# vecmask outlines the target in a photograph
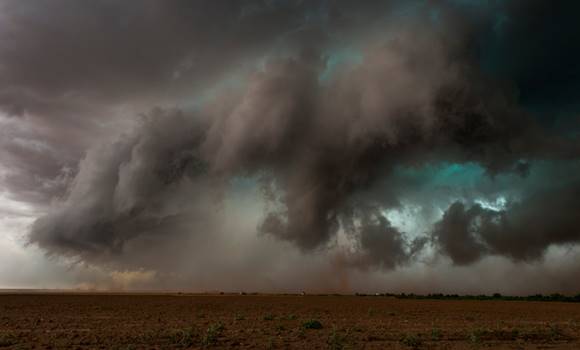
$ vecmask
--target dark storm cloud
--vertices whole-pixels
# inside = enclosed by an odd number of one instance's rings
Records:
[[[434,232],[434,236],[442,250],[444,254],[448,255],[455,263],[460,265],[472,263],[478,260],[486,251],[485,247],[482,243],[478,241],[478,236],[473,233],[475,223],[474,218],[478,217],[482,212],[487,213],[481,206],[477,205],[467,209],[462,203],[456,202],[448,208],[441,221],[437,223]],[[487,214],[484,219],[489,221]]]
[[[237,176],[258,176],[266,173],[272,180],[275,210],[270,211],[259,228],[261,232],[293,243],[305,252],[322,248],[335,239],[341,222],[349,226],[359,251],[354,260],[355,266],[378,266],[389,269],[409,262],[425,242],[424,237],[411,242],[392,226],[381,211],[396,206],[397,199],[370,193],[378,180],[388,178],[394,166],[435,161],[478,162],[492,174],[513,171],[523,158],[552,156],[576,150],[565,143],[552,145],[550,135],[544,135],[501,87],[482,77],[456,44],[450,44],[445,37],[417,29],[395,32],[394,38],[370,47],[360,65],[345,68],[329,81],[320,83],[319,77],[325,66],[325,57],[309,49],[294,58],[272,59],[251,76],[246,86],[237,94],[217,95],[213,103],[197,115],[177,112],[156,112],[128,137],[105,149],[104,153],[92,152],[84,159],[67,197],[46,216],[36,221],[30,239],[50,251],[90,257],[109,252],[120,253],[127,242],[141,236],[162,232],[167,236],[179,233],[183,228],[171,225],[175,218],[194,215],[215,193],[217,198],[229,180]],[[191,193],[188,206],[183,205],[183,192]],[[202,193],[200,201],[194,193]]]
[[[405,234],[393,226],[382,211],[380,207],[370,208],[366,207],[364,208],[356,208],[357,212],[344,213],[341,218],[341,223],[347,235],[354,239],[357,244],[358,251],[348,257],[349,263],[359,268],[377,267],[388,270],[409,264],[418,252],[419,253],[427,242],[426,237],[419,237],[412,240],[408,239]]]
[[[580,211],[580,187],[577,183],[560,189],[530,194],[519,202],[510,205],[507,209],[498,211],[484,208],[478,204],[468,207],[459,202],[452,204],[444,215],[441,221],[436,224],[434,232],[434,238],[444,254],[448,255],[455,263],[460,265],[472,263],[487,255],[502,255],[517,261],[529,261],[536,260],[542,257],[548,247],[556,245],[574,244],[580,242],[580,219],[578,215]]]
[[[234,68],[241,68],[246,60],[258,51],[262,55],[277,43],[277,37],[284,36],[289,39],[311,29],[303,22],[310,9],[300,1],[275,2],[249,1],[170,1],[148,0],[140,2],[98,1],[42,0],[25,2],[8,0],[0,3],[0,118],[13,118],[2,125],[2,147],[0,153],[3,167],[9,170],[4,176],[3,186],[17,199],[47,202],[59,191],[44,191],[44,184],[55,181],[65,168],[73,168],[87,148],[116,132],[118,121],[129,114],[141,112],[159,104],[171,106],[182,98],[190,98],[191,94]],[[27,147],[30,140],[43,147]]]
[[[2,184],[18,198],[41,202],[56,199],[32,227],[29,239],[50,253],[76,257],[93,262],[122,261],[140,268],[129,256],[151,239],[172,242],[160,255],[169,255],[184,236],[207,237],[213,234],[220,219],[219,207],[233,178],[260,178],[267,193],[267,209],[257,231],[293,244],[304,252],[319,251],[333,244],[342,228],[354,245],[348,263],[360,268],[376,267],[390,269],[411,263],[428,241],[421,233],[414,239],[391,224],[385,212],[402,206],[393,171],[400,166],[416,167],[439,162],[480,164],[491,178],[503,173],[530,174],[530,162],[540,159],[578,159],[580,147],[577,138],[563,137],[546,130],[518,102],[530,70],[524,67],[513,83],[510,70],[498,81],[481,70],[479,39],[496,23],[489,12],[476,15],[448,2],[409,3],[396,1],[174,1],[146,0],[141,2],[48,0],[26,2],[13,0],[0,4],[0,98],[1,122],[11,127],[2,133],[2,166],[11,169]],[[546,216],[525,249],[500,232],[511,232],[514,239],[524,240],[524,224],[540,215],[540,209],[514,207],[500,215],[483,208],[453,204],[434,231],[436,244],[458,264],[469,264],[490,253],[525,261],[539,256],[550,245],[576,241],[548,233],[552,227],[568,227],[569,216]],[[512,42],[528,24],[518,22],[516,13],[525,13],[526,21],[534,17],[536,2],[515,2],[503,8],[510,17],[502,32]],[[200,108],[189,108],[200,91],[237,71],[244,71],[240,84],[211,95]],[[187,105],[182,109],[157,109],[147,114],[133,130],[112,140],[125,109],[134,114],[155,106]],[[360,63],[332,65],[332,49],[352,44],[362,58]],[[471,227],[482,222],[486,225],[475,234]],[[502,222],[514,215],[517,225]],[[193,246],[193,255],[204,249],[202,245]]]
[[[172,106],[191,102],[192,97],[230,72],[255,66],[255,60],[279,51],[311,46],[320,48],[334,40],[341,41],[343,36],[364,24],[380,21],[391,7],[392,1],[368,2],[357,6],[341,1],[273,1],[145,0],[138,3],[103,0],[98,1],[48,0],[27,1],[8,0],[0,3],[0,118],[13,117],[20,120],[18,130],[4,129],[2,165],[10,170],[4,183],[12,196],[34,197],[48,202],[55,192],[42,192],[42,184],[52,181],[60,175],[62,168],[76,168],[76,163],[86,149],[117,132],[119,120],[159,105]],[[33,154],[25,153],[15,139],[34,140],[46,145],[52,152],[36,149]],[[34,170],[20,165],[34,161],[34,157],[45,158]],[[46,163],[46,168],[37,168]]]
[[[80,1],[60,0],[56,2],[42,0],[33,2],[9,1],[2,3],[2,47],[0,51],[4,88],[18,88],[33,89],[49,96],[59,96],[63,94],[88,94],[111,100],[126,98],[130,96],[145,97],[149,94],[157,95],[162,87],[170,90],[180,84],[177,80],[188,80],[188,86],[202,81],[210,75],[224,68],[223,64],[243,57],[244,52],[270,41],[278,35],[296,27],[302,22],[303,11],[296,5],[269,6],[254,1],[263,10],[250,13],[244,11],[250,3],[242,1],[169,1],[147,0],[139,3],[111,1]]]
[[[496,62],[497,70],[515,81],[521,93],[524,102],[543,108],[565,110],[579,98],[580,68],[577,63],[580,58],[580,31],[577,14],[580,10],[580,4],[575,1],[563,1],[556,3],[550,3],[539,0],[516,0],[505,3],[505,20],[500,23],[500,39],[499,43],[502,54]]]
[[[109,102],[135,98],[141,99],[162,94],[173,95],[191,91],[228,70],[230,65],[239,65],[258,49],[269,49],[282,42],[285,46],[296,44],[305,45],[308,41],[317,39],[313,44],[320,45],[326,35],[341,26],[349,28],[372,15],[378,17],[386,15],[389,1],[369,2],[359,6],[330,1],[242,1],[178,0],[172,1],[146,0],[138,3],[107,0],[91,1],[60,0],[54,1],[40,0],[29,2],[11,0],[2,2],[0,15],[2,19],[0,30],[0,76],[3,83],[2,94],[23,95],[2,99],[2,104],[9,113],[20,115],[36,102],[33,98],[49,98],[87,96]]]
[[[40,219],[33,225],[32,240],[49,249],[60,253],[81,252],[90,256],[96,253],[120,252],[127,240],[135,236],[146,234],[167,223],[178,221],[182,203],[179,199],[189,193],[184,188],[196,187],[187,180],[203,171],[204,165],[196,152],[202,136],[194,120],[185,118],[178,111],[165,117],[156,111],[144,119],[136,131],[116,142],[90,151],[80,165],[78,174],[70,186],[66,201],[53,207],[53,211],[46,217]],[[190,200],[194,204],[202,196],[195,194]]]

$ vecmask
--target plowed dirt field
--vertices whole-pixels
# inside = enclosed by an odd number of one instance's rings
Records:
[[[17,349],[234,349],[498,349],[580,349],[580,304],[551,302],[407,300],[385,297],[365,296],[205,295],[171,294],[5,294],[0,296],[0,348]]]

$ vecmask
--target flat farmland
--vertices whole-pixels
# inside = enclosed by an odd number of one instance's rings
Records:
[[[15,349],[314,349],[580,349],[580,304],[553,302],[416,300],[369,296],[220,295],[160,294],[63,294],[0,294],[0,348]]]

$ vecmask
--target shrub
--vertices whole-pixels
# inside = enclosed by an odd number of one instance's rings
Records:
[[[271,350],[271,349],[275,349],[275,343],[273,338],[269,338],[268,344],[266,348],[266,349]]]
[[[553,324],[549,323],[547,325],[549,332],[549,337],[553,340],[558,338],[562,336],[563,334],[558,325],[557,324]]]
[[[195,339],[194,332],[192,328],[185,328],[183,329],[178,329],[174,331],[171,335],[171,339],[172,343],[181,347],[187,348],[192,346],[195,342]]]
[[[435,341],[437,341],[441,339],[442,337],[442,332],[441,330],[437,328],[433,328],[431,331],[431,339]]]
[[[322,329],[323,327],[321,323],[317,320],[309,320],[303,323],[303,328],[306,329]]]
[[[206,347],[209,346],[216,344],[218,339],[222,332],[224,328],[222,324],[218,322],[209,326],[202,340],[202,346]]]
[[[15,337],[11,336],[12,335],[0,334],[0,347],[8,347],[17,344]]]
[[[336,328],[333,327],[333,329],[327,341],[330,350],[341,350],[346,349],[346,343],[348,335],[342,335],[337,332]]]
[[[475,329],[469,334],[468,339],[470,343],[474,344],[478,344],[482,342],[482,337],[483,337],[485,333],[486,332],[480,329]]]
[[[401,340],[402,344],[413,349],[418,349],[422,344],[422,342],[420,338],[416,335],[410,334],[405,334]]]

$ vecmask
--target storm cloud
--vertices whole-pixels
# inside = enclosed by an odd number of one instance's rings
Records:
[[[580,197],[580,189],[578,183],[551,191],[544,191],[530,194],[519,202],[511,204],[507,209],[499,210],[487,209],[478,204],[468,207],[460,202],[453,203],[443,216],[442,220],[436,224],[434,237],[445,254],[449,255],[456,264],[465,264],[472,263],[484,256],[489,254],[502,255],[514,260],[528,261],[539,259],[551,245],[571,245],[580,242],[580,234],[578,213],[580,209],[578,205]]]
[[[537,19],[539,3],[514,1],[504,5],[465,5],[453,1],[431,2],[368,1],[360,4],[344,1],[145,1],[140,3],[107,1],[36,1],[25,3],[9,0],[0,5],[0,109],[1,181],[9,198],[34,203],[45,213],[32,223],[27,240],[52,256],[62,256],[95,265],[169,272],[181,265],[200,264],[209,247],[226,262],[233,249],[226,241],[234,239],[231,204],[241,190],[262,193],[251,204],[253,215],[235,219],[258,240],[295,247],[298,256],[340,256],[340,266],[360,271],[405,269],[441,254],[457,265],[473,265],[489,257],[503,257],[513,261],[540,261],[551,247],[578,243],[578,178],[552,186],[534,184],[519,188],[516,183],[539,177],[537,164],[564,163],[573,168],[580,159],[577,120],[569,118],[570,104],[550,118],[549,104],[567,94],[556,90],[566,84],[552,84],[539,99],[531,92],[546,75],[548,56],[535,63],[509,54],[506,43],[517,42],[525,53],[540,49],[520,32],[537,22],[545,36],[555,36],[549,24]],[[459,181],[436,185],[438,190],[424,195],[433,175],[404,180],[405,171],[424,172],[435,164],[477,165],[490,188],[460,188]],[[499,209],[483,205],[483,200],[511,189],[522,190]],[[410,207],[419,207],[429,218],[394,218]],[[557,57],[567,44],[550,42]],[[247,270],[258,269],[267,257],[259,258]],[[405,227],[404,220],[422,223]],[[565,133],[557,126],[569,125]]]

